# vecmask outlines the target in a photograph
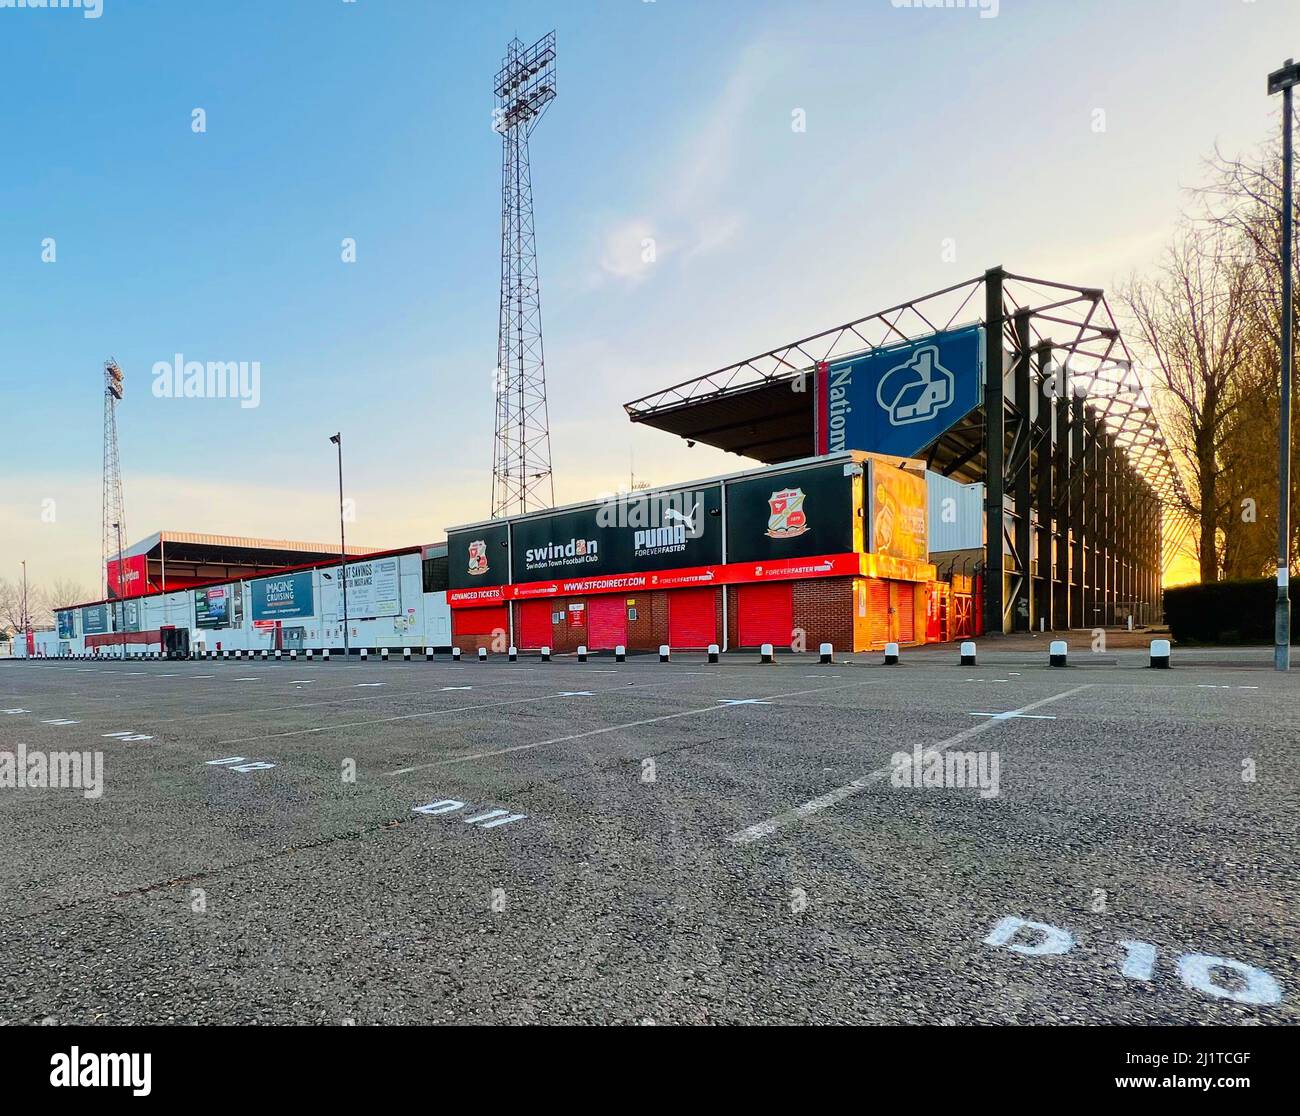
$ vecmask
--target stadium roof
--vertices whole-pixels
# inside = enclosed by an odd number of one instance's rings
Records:
[[[233,561],[239,559],[226,555],[255,558],[259,564],[269,563],[286,565],[313,557],[336,557],[341,551],[337,543],[320,543],[172,531],[158,531],[124,550],[123,557],[160,554],[165,544],[169,560]],[[345,550],[350,555],[375,554],[375,547],[350,545]]]
[[[833,363],[987,318],[987,273],[674,385],[625,404],[629,420],[767,463],[778,463],[815,453],[812,375],[818,362]],[[1186,499],[1182,481],[1156,419],[1145,387],[1135,386],[1129,371],[1133,363],[1102,290],[994,271],[1002,278],[1004,348],[1015,349],[1016,318],[1026,321],[1031,349],[1047,345],[1057,361],[1069,360],[1072,374],[1089,380],[1090,400],[1098,417],[1161,499],[1175,503]],[[982,479],[984,471],[983,413],[980,407],[917,454],[931,468],[964,481]]]

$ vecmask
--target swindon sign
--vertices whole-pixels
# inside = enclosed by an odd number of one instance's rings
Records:
[[[817,448],[820,454],[857,450],[907,457],[917,454],[981,404],[984,376],[984,327],[970,326],[879,349],[843,362],[819,365],[815,379]]]

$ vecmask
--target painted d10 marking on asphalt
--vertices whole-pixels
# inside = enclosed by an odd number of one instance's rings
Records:
[[[529,815],[511,813],[508,809],[492,808],[481,813],[477,813],[472,816],[462,818],[463,821],[480,829],[491,829],[526,819]],[[429,816],[439,816],[453,814],[465,809],[468,805],[461,800],[446,799],[411,808],[413,812]]]
[[[151,735],[140,734],[133,730],[122,731],[102,734],[102,738],[115,738],[126,742],[145,741],[154,739]]]
[[[228,770],[238,771],[242,773],[261,770],[268,770],[274,768],[276,764],[263,761],[247,761],[243,756],[234,756],[204,762],[206,765],[217,766],[224,766]]]
[[[1249,1005],[1268,1006],[1278,1004],[1283,998],[1282,986],[1269,971],[1233,959],[1205,954],[1182,954],[1175,965],[1185,987],[1211,997]],[[1074,948],[1077,940],[1070,931],[1044,923],[1008,916],[1000,920],[984,940],[985,945],[1005,948],[1012,952],[1031,957],[1065,954]],[[1120,974],[1131,980],[1150,981],[1155,971],[1157,948],[1153,943],[1125,939],[1118,944],[1126,951]],[[1233,973],[1235,987],[1230,987],[1217,978],[1220,973]],[[1024,932],[1030,932],[1037,937],[1026,940]]]

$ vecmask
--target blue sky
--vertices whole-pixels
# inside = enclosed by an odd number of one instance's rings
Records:
[[[899,10],[888,0],[797,3],[685,0],[452,4],[411,0],[103,0],[103,14],[0,8],[0,60],[9,94],[0,117],[0,394],[0,577],[13,578],[23,557],[36,579],[98,583],[102,360],[115,355],[129,378],[119,419],[130,538],[161,528],[330,540],[337,520],[332,431],[344,430],[355,541],[383,546],[441,539],[444,527],[488,514],[499,269],[499,138],[491,131],[491,82],[508,39],[558,31],[558,98],[533,139],[533,169],[557,499],[571,502],[626,482],[632,453],[639,478],[661,483],[744,467],[742,461],[628,425],[620,404],[655,389],[1002,264],[1018,271],[1103,287],[1152,265],[1212,145],[1247,152],[1275,132],[1277,107],[1264,94],[1264,74],[1300,49],[1300,20],[1292,0],[1001,1],[996,19],[972,10]],[[153,398],[151,367],[179,352],[189,359],[260,361],[262,404]],[[343,238],[356,238],[357,263],[340,262]],[[645,236],[658,245],[653,265],[639,259]],[[206,111],[207,133],[191,131],[194,108]],[[55,238],[57,262],[41,262],[44,239]],[[940,260],[943,239],[956,240],[956,261]],[[791,130],[794,110],[806,113],[806,132]]]

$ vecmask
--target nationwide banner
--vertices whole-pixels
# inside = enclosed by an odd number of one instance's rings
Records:
[[[453,607],[471,607],[517,600],[696,587],[705,587],[818,577],[855,576],[860,575],[863,556],[854,552],[803,558],[780,559],[639,573],[566,578],[516,584],[481,590],[448,590],[448,603]]]
[[[984,382],[984,328],[969,326],[882,348],[839,362],[818,364],[815,377],[815,433],[818,454],[857,450],[913,458],[982,403]]]

